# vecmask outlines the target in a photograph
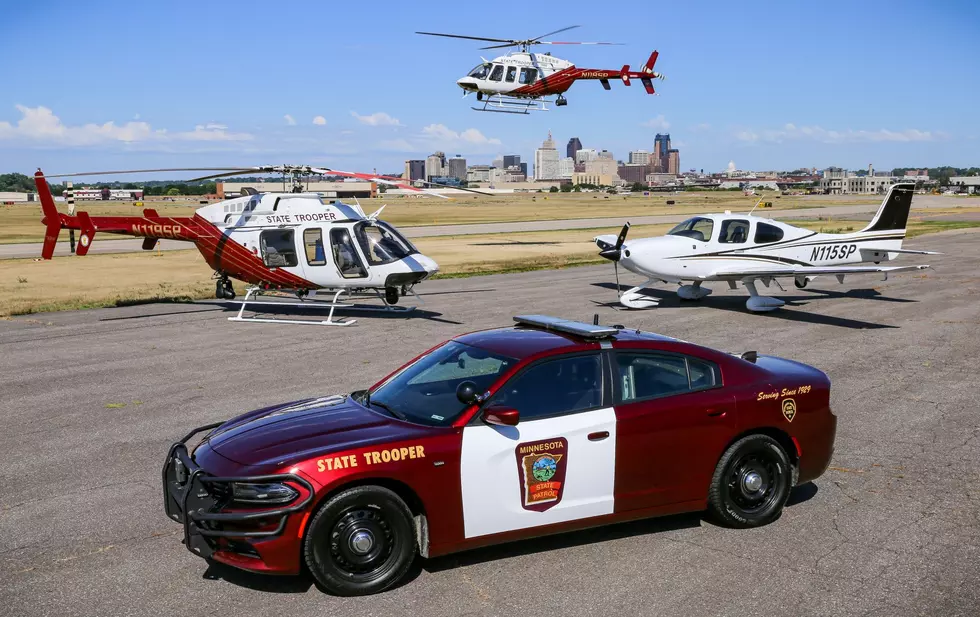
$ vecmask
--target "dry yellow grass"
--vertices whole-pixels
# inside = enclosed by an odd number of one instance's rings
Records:
[[[469,196],[453,199],[393,197],[359,201],[367,214],[386,204],[382,218],[397,226],[412,226],[615,217],[620,218],[667,214],[689,214],[727,210],[748,211],[759,198],[744,197],[740,192],[708,192],[673,195],[662,194],[619,196],[594,193],[520,194],[493,196]],[[44,234],[39,203],[0,205],[0,243],[42,242]],[[76,207],[93,215],[137,215],[142,211],[128,202],[79,202]],[[165,216],[190,216],[198,206],[193,203],[149,202],[145,205]],[[837,201],[805,201],[795,196],[786,196],[778,200],[774,197],[766,197],[779,209],[821,207],[837,205]],[[108,234],[96,234],[96,241],[120,237]],[[67,212],[65,204],[57,204],[60,211]],[[666,206],[667,200],[674,200],[676,205]]]
[[[213,297],[212,272],[196,250],[135,253],[56,258],[50,261],[35,261],[30,259],[0,260],[0,317],[16,314],[123,304],[151,300],[199,299]],[[415,242],[420,251],[439,262],[442,276],[463,276],[481,273],[519,271],[543,268],[557,268],[605,262],[598,255],[591,238],[597,235],[619,232],[619,226],[607,228],[418,238]],[[980,226],[980,221],[923,221],[914,216],[909,222],[908,236],[952,229]],[[822,221],[806,220],[795,223],[814,230],[843,231],[862,229],[867,222],[831,219]],[[665,233],[671,225],[633,226],[630,232],[632,238],[652,236]]]

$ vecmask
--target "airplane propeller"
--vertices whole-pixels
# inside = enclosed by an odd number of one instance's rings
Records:
[[[614,265],[614,269],[616,280],[618,296],[621,296],[621,288],[618,273],[618,263],[622,257],[623,247],[631,224],[627,221],[621,230],[619,234],[615,245],[607,247],[600,251],[599,255],[604,258],[611,260]]]

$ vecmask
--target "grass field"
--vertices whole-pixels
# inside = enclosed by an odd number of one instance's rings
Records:
[[[419,226],[521,221],[643,216],[669,214],[692,214],[727,210],[748,212],[759,199],[745,196],[738,192],[705,192],[674,195],[654,194],[648,197],[640,195],[621,196],[591,193],[543,194],[517,194],[488,197],[468,196],[452,200],[400,197],[359,200],[362,207],[368,214],[386,204],[382,218],[397,226]],[[44,234],[39,203],[0,205],[0,244],[42,242]],[[141,211],[129,202],[80,202],[76,207],[93,215],[138,215]],[[822,199],[818,201],[806,201],[798,196],[787,196],[777,199],[774,195],[766,198],[775,208],[784,209],[822,207],[854,202],[854,200]],[[189,201],[184,204],[147,201],[146,205],[164,216],[191,216],[198,205]],[[95,240],[120,238],[114,235],[97,234]],[[59,211],[67,212],[65,204],[59,204]],[[674,205],[666,205],[667,200],[675,201]]]
[[[195,249],[155,253],[134,253],[55,258],[50,261],[35,261],[30,259],[0,260],[0,317],[46,311],[121,305],[154,300],[179,301],[213,297],[212,272]],[[419,238],[415,241],[420,250],[440,263],[440,278],[608,263],[598,256],[592,238],[596,235],[619,232],[618,226],[608,228]],[[919,217],[911,217],[908,229],[908,236],[969,227],[980,227],[980,221],[924,221]],[[787,221],[816,231],[843,232],[861,229],[867,222],[842,219]],[[635,238],[663,234],[670,225],[637,225],[630,230],[630,237]],[[424,283],[419,292],[424,294]]]

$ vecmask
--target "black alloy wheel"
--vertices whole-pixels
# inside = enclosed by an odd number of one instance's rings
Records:
[[[304,544],[305,561],[312,575],[325,590],[336,595],[347,596],[366,595],[380,592],[396,584],[405,576],[417,553],[417,543],[412,513],[402,499],[392,491],[379,486],[363,486],[345,490],[328,500],[319,510],[308,527]]]
[[[767,435],[755,434],[743,438],[730,446],[721,458],[716,468],[709,491],[709,509],[719,522],[727,526],[744,528],[762,526],[777,519],[788,498],[796,477],[795,469],[784,449],[777,441]]]

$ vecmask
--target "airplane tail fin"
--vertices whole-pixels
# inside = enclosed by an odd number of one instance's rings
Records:
[[[914,191],[914,184],[894,184],[890,188],[876,214],[869,225],[860,232],[894,230],[902,230],[906,228]]]
[[[46,230],[42,250],[42,258],[48,261],[52,258],[62,225],[61,220],[43,172],[39,169],[35,174],[35,182],[42,208],[43,216],[42,223],[46,226]]]

